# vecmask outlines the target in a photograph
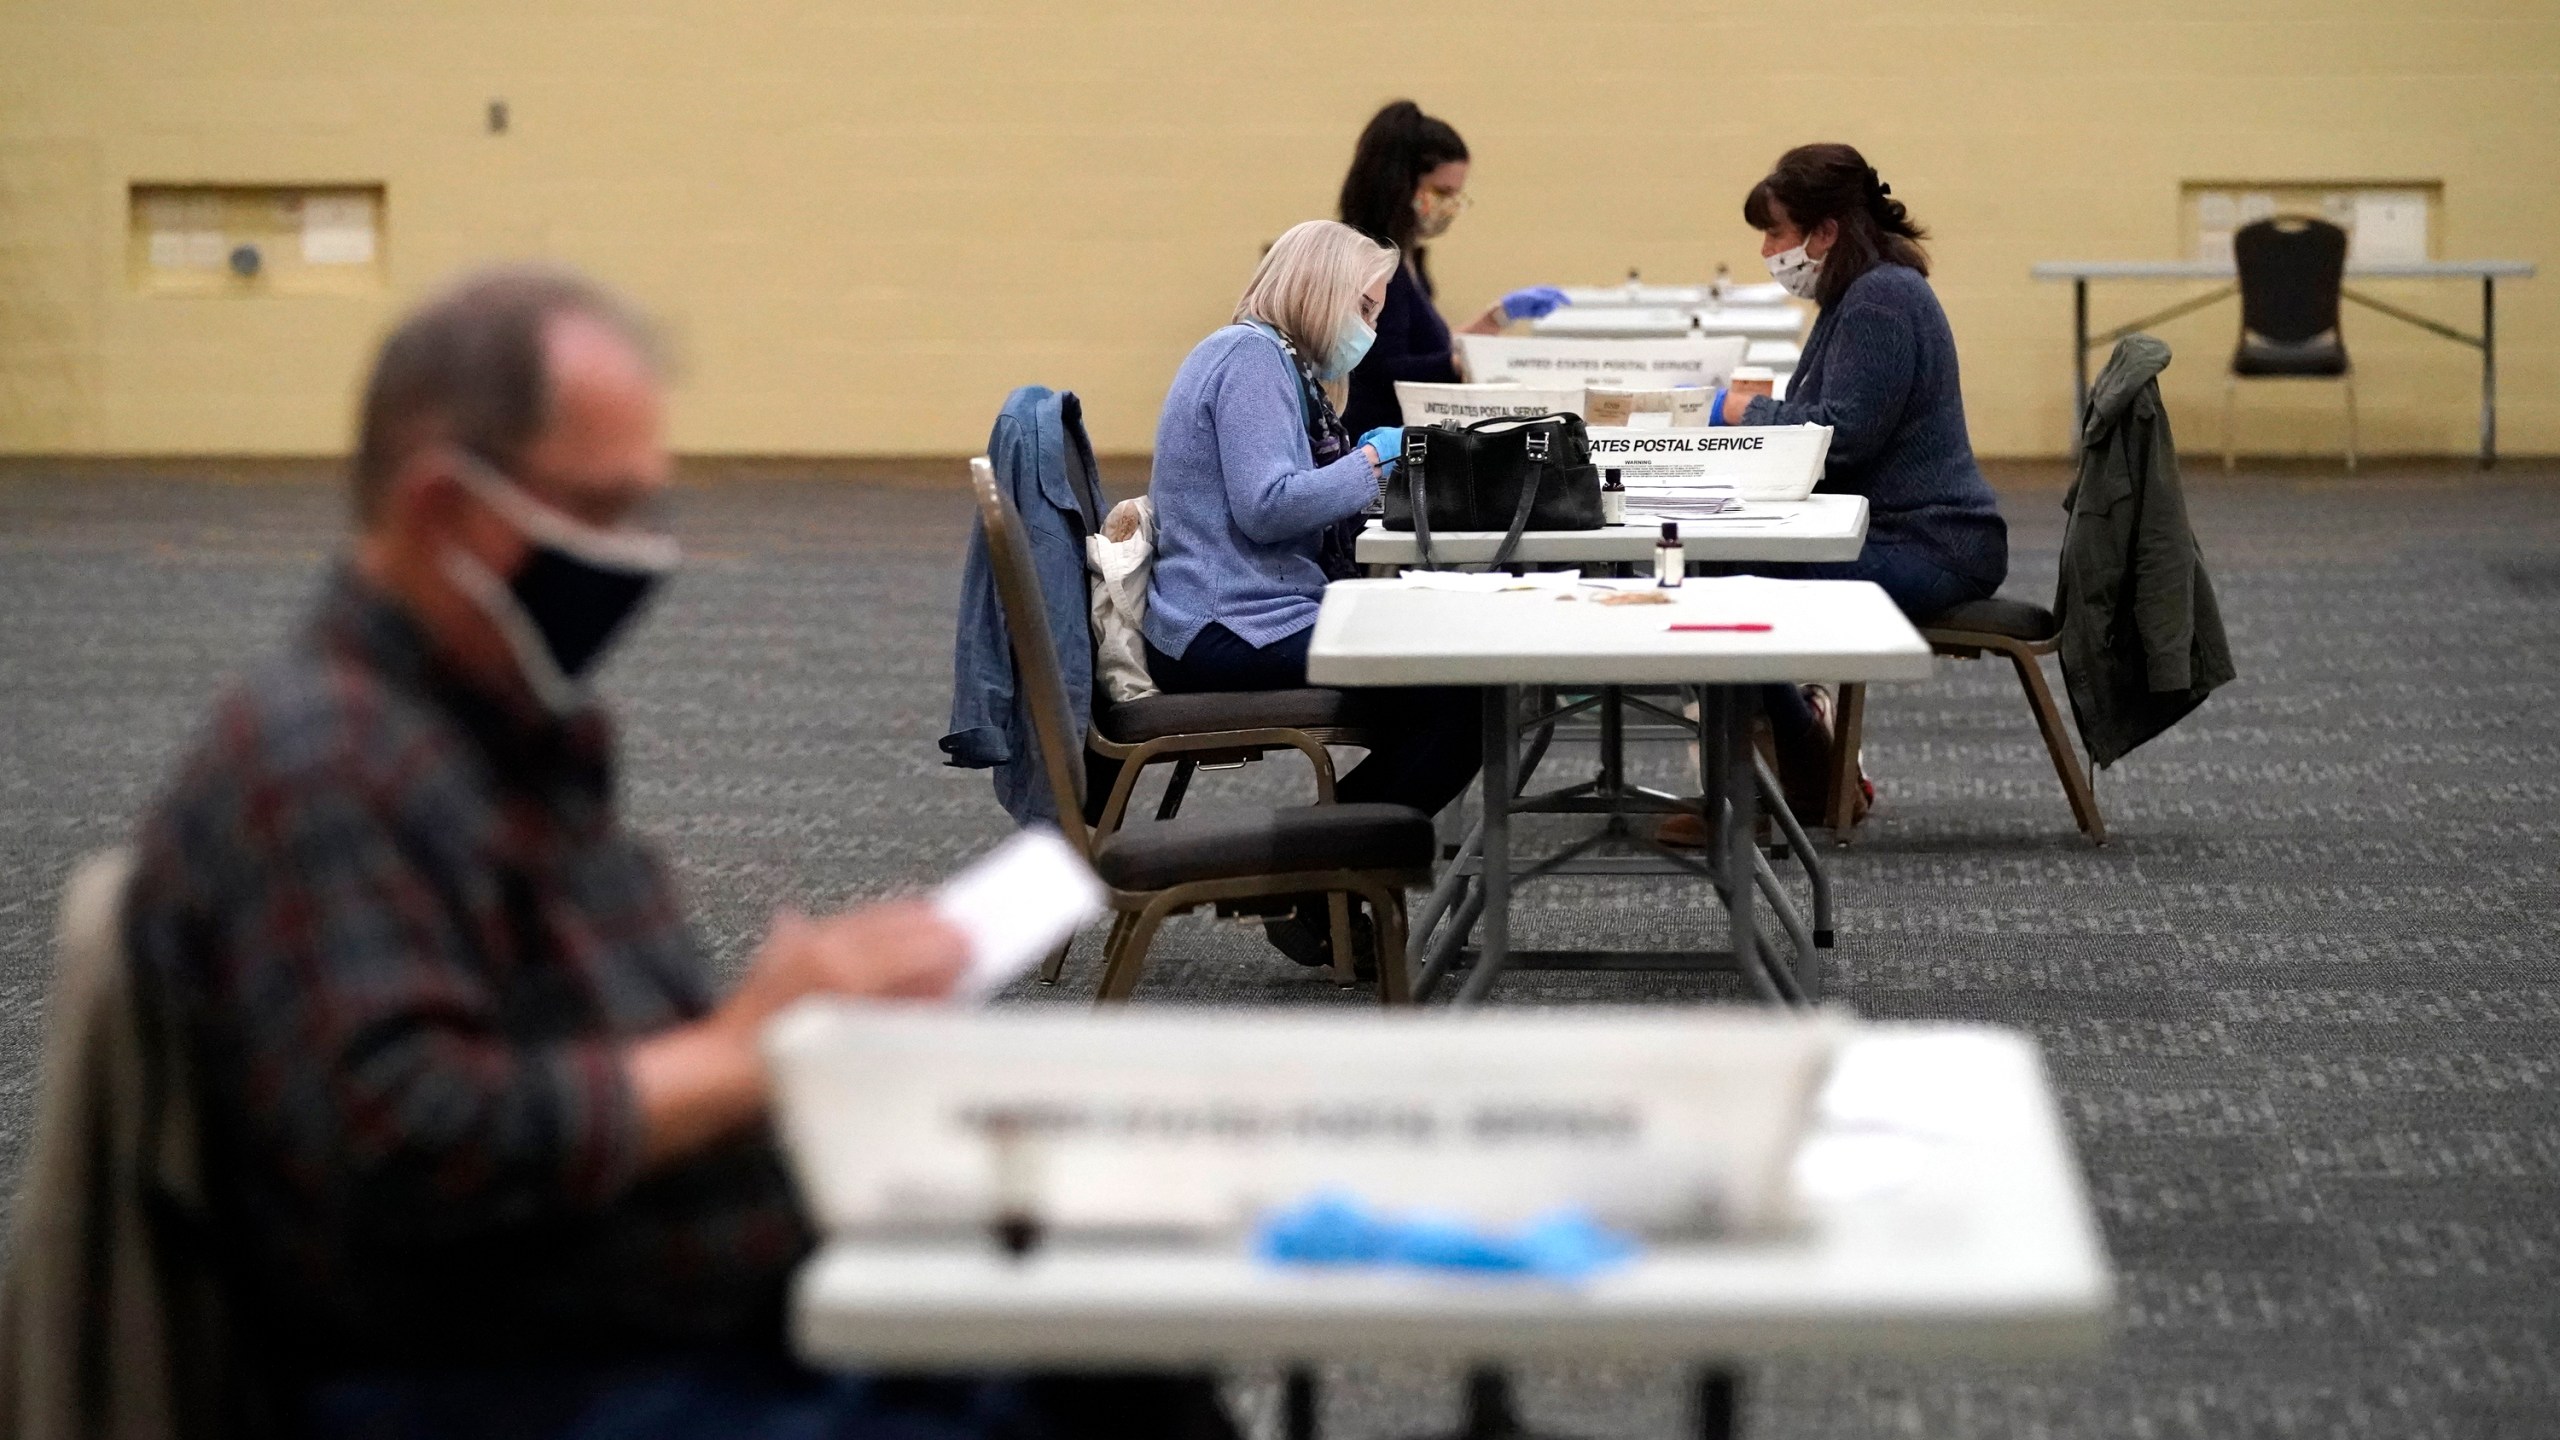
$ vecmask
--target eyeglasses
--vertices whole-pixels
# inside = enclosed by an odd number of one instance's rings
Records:
[[[468,449],[456,447],[466,481],[472,492],[527,531],[539,534],[550,529],[556,516],[602,535],[633,538],[649,544],[660,541],[672,532],[672,506],[666,494],[637,482],[545,496],[537,495],[522,478]]]

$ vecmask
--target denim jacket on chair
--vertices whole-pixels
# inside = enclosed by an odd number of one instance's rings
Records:
[[[1021,513],[1079,744],[1092,711],[1092,646],[1085,572],[1085,538],[1099,530],[1103,512],[1095,464],[1075,394],[1026,385],[1010,395],[991,432],[987,450],[997,482]],[[950,731],[939,742],[952,767],[993,768],[997,799],[1019,825],[1056,818],[1026,706],[1020,695],[1004,616],[996,590],[982,527],[973,522],[964,568],[954,659],[954,684]]]

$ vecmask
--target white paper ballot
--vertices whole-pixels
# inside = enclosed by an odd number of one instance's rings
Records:
[[[1019,832],[946,882],[933,897],[934,911],[969,937],[971,962],[953,991],[953,999],[982,1003],[1042,959],[1059,944],[1107,909],[1107,894],[1099,879],[1055,830],[1039,826]]]

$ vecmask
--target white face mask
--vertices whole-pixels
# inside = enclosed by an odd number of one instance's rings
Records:
[[[1764,258],[1770,275],[1790,294],[1801,299],[1810,299],[1814,297],[1822,262],[1808,256],[1805,246],[1801,244]]]

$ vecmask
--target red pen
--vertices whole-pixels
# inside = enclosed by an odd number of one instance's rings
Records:
[[[1684,623],[1671,623],[1667,628],[1673,632],[1721,632],[1766,633],[1774,628],[1768,623],[1760,622],[1718,623]]]

